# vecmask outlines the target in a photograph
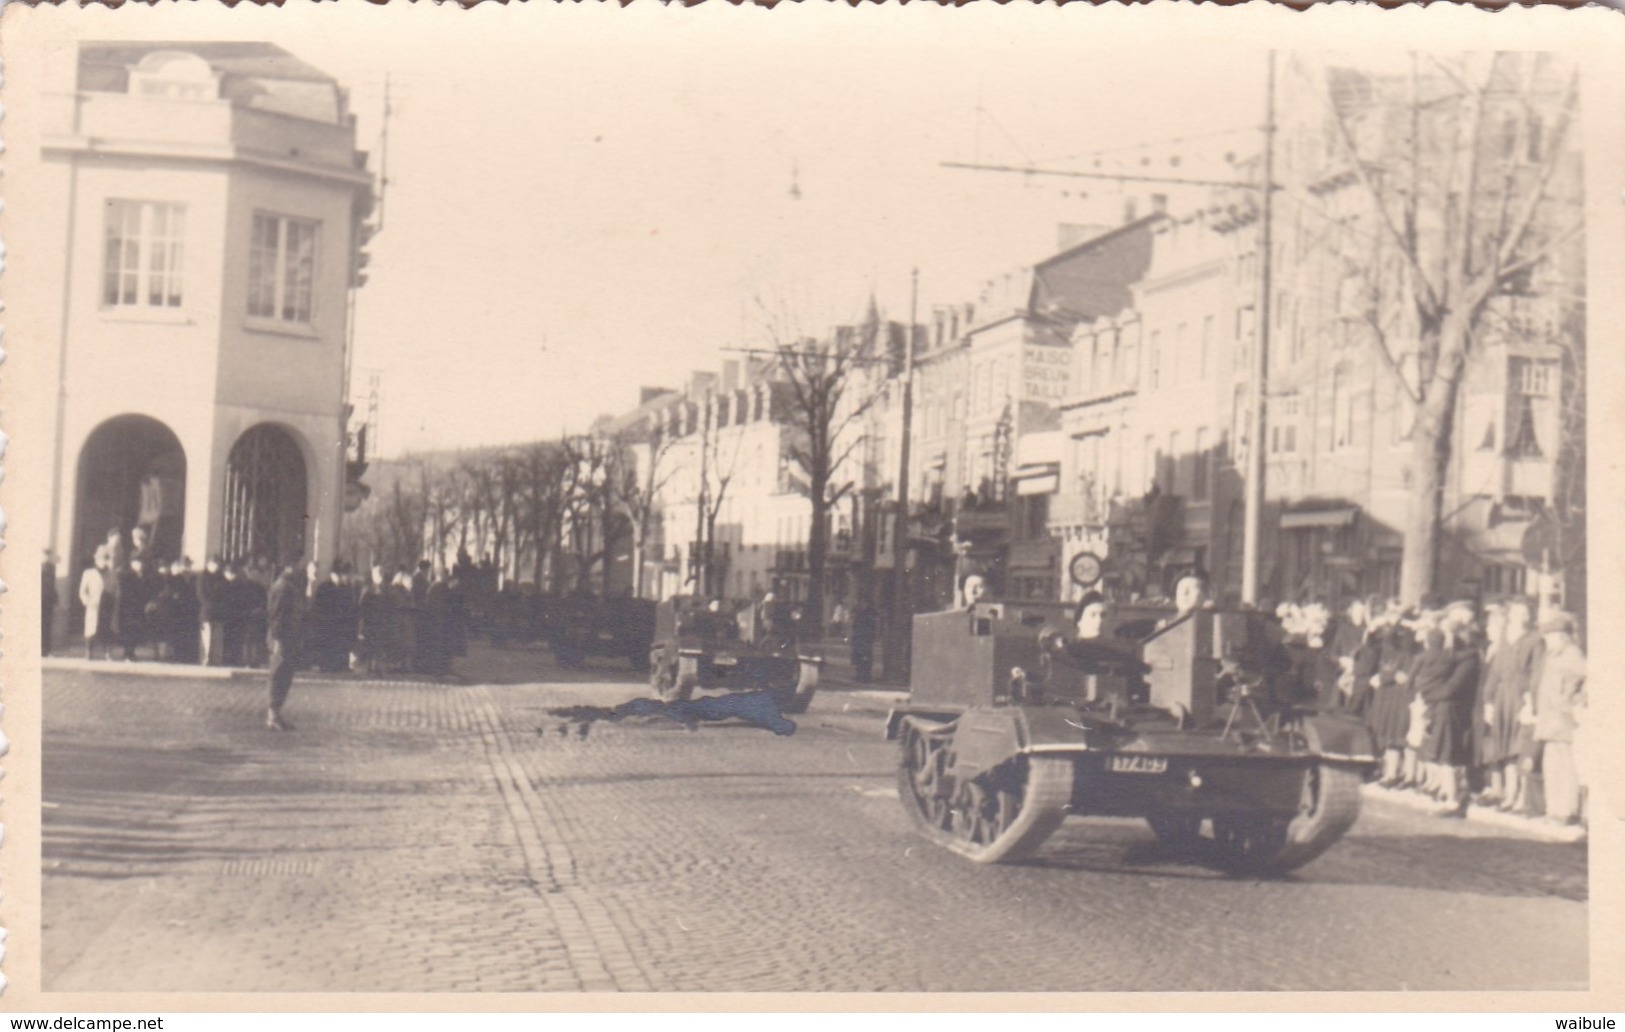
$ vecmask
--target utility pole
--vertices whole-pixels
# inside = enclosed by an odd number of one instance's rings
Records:
[[[1253,406],[1249,415],[1244,504],[1242,603],[1255,606],[1259,600],[1260,545],[1264,499],[1266,418],[1272,282],[1273,141],[1276,128],[1275,93],[1276,55],[1273,49],[1269,55],[1266,97],[1259,239],[1259,292],[1255,338],[1250,373],[1250,390]]]
[[[905,661],[897,665],[899,671],[906,670],[910,652],[912,621],[912,586],[907,567],[907,551],[909,536],[909,499],[915,334],[917,321],[918,267],[911,271],[910,317],[905,336],[898,488],[898,504],[897,523],[893,539],[895,555],[893,571],[893,638],[898,656]]]

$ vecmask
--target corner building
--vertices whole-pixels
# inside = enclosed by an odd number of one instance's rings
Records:
[[[35,252],[60,267],[37,270],[36,279],[61,291],[46,308],[37,346],[51,355],[61,376],[54,421],[49,539],[70,586],[111,528],[147,527],[152,559],[265,558],[276,562],[331,561],[337,550],[343,493],[347,325],[361,228],[373,205],[373,180],[358,149],[345,91],[334,79],[269,43],[87,43],[51,55],[41,109],[42,196],[30,199],[55,211],[59,246]]]

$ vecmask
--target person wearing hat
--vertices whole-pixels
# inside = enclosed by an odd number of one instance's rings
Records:
[[[1174,598],[1176,613],[1173,619],[1180,619],[1200,608],[1207,608],[1210,604],[1210,581],[1206,572],[1199,567],[1191,567],[1181,573],[1175,585]]]
[[[1534,736],[1540,747],[1540,764],[1544,779],[1547,819],[1565,825],[1578,823],[1581,809],[1579,772],[1574,750],[1575,734],[1585,702],[1586,668],[1585,656],[1574,639],[1574,620],[1568,613],[1557,612],[1544,617],[1538,625],[1545,644],[1536,675],[1534,699]]]
[[[1464,816],[1466,808],[1465,779],[1470,756],[1472,712],[1479,678],[1480,657],[1474,638],[1474,610],[1471,603],[1453,602],[1444,608],[1438,629],[1438,648],[1435,653],[1431,637],[1426,653],[1430,661],[1419,664],[1420,674],[1415,678],[1418,697],[1427,705],[1427,727],[1419,752],[1419,760],[1424,766],[1424,784],[1446,807],[1439,816]]]
[[[1376,667],[1367,680],[1372,695],[1367,710],[1367,724],[1375,737],[1383,757],[1383,770],[1380,785],[1390,788],[1397,787],[1404,781],[1404,762],[1410,717],[1409,668],[1417,642],[1411,628],[1401,625],[1406,610],[1397,600],[1389,600],[1371,621],[1372,631],[1369,640],[1377,652]]]
[[[1108,610],[1107,600],[1100,592],[1091,590],[1080,599],[1074,611],[1075,640],[1065,643],[1062,650],[1070,661],[1087,675],[1090,682],[1088,694],[1091,700],[1101,697],[1100,678],[1109,678],[1107,693],[1125,702],[1135,695],[1139,679],[1148,669],[1140,658],[1106,640],[1104,633]]]

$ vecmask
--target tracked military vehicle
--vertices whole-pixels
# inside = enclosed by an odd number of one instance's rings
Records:
[[[889,716],[886,736],[900,743],[899,797],[926,836],[976,862],[1012,862],[1032,855],[1069,815],[1145,818],[1155,836],[1235,872],[1281,873],[1310,862],[1339,840],[1358,818],[1361,782],[1378,762],[1374,743],[1365,725],[1349,717],[1295,706],[1279,647],[1262,613],[1128,609],[1113,613],[1100,640],[1079,644],[1073,631],[1071,607],[1059,603],[979,602],[968,609],[915,617],[910,699]]]
[[[737,606],[725,601],[709,601],[691,596],[674,596],[659,603],[655,611],[655,639],[649,652],[650,685],[663,700],[688,700],[696,690],[770,691],[783,714],[805,713],[816,691],[824,661],[818,651],[802,643],[794,619],[787,613],[772,621],[749,605]]]

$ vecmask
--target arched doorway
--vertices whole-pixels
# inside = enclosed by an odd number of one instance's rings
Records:
[[[115,417],[101,424],[87,438],[79,458],[73,549],[69,562],[74,575],[88,563],[96,548],[108,539],[109,530],[117,528],[128,544],[134,527],[146,528],[148,559],[170,561],[180,557],[184,532],[186,460],[181,442],[165,424],[151,417],[133,414]]]
[[[307,512],[307,469],[300,446],[288,430],[269,424],[260,424],[246,431],[233,446],[227,461],[223,512],[222,555],[228,561],[264,558],[279,566],[301,560],[305,551]]]

